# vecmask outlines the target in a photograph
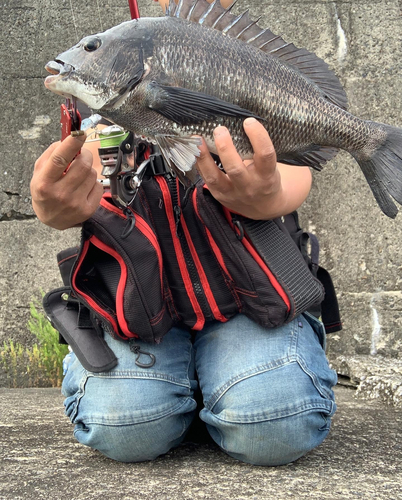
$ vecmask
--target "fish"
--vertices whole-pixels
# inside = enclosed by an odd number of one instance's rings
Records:
[[[348,152],[358,163],[381,210],[390,218],[395,218],[402,201],[402,128],[359,118],[347,111],[347,96],[338,78],[324,61],[308,50],[296,47],[268,29],[259,26],[260,18],[252,20],[248,10],[238,15],[232,13],[235,2],[225,9],[218,0],[209,3],[205,0],[170,0],[165,16],[142,18],[125,22],[104,32],[88,36],[47,64],[46,68],[51,75],[45,79],[45,86],[50,90],[67,98],[74,97],[86,104],[92,111],[120,126],[158,145],[169,167],[187,187],[196,180],[196,159],[199,154],[199,136],[203,136],[210,151],[216,153],[212,132],[219,124],[229,129],[235,146],[243,159],[252,158],[253,150],[243,127],[244,118],[254,117],[266,128],[276,151],[278,161],[292,165],[308,166],[319,170],[341,150]]]

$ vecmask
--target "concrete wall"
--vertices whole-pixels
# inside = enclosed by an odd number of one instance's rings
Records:
[[[71,230],[61,233],[45,227],[36,220],[30,204],[29,182],[35,160],[50,143],[59,138],[59,99],[44,88],[45,64],[85,35],[102,30],[130,18],[126,0],[108,2],[68,0],[3,0],[0,21],[0,58],[2,98],[0,102],[2,129],[0,136],[0,239],[0,282],[1,288],[0,341],[10,338],[27,343],[31,342],[26,327],[29,302],[40,288],[46,290],[60,283],[54,257],[58,251],[78,241],[79,231]],[[341,374],[351,377],[365,396],[383,396],[398,403],[402,389],[401,361],[402,327],[402,251],[399,244],[402,234],[401,215],[394,221],[387,219],[380,211],[357,164],[346,154],[341,153],[322,173],[315,174],[313,190],[301,213],[305,227],[319,235],[322,251],[322,262],[331,272],[339,294],[344,330],[328,337],[328,351],[331,362]],[[396,125],[402,125],[401,83],[402,31],[401,0],[312,1],[308,0],[250,0],[239,2],[239,9],[249,8],[253,16],[262,15],[260,23],[283,35],[285,39],[313,51],[326,60],[339,76],[348,93],[351,111],[359,116]],[[159,7],[149,0],[143,0],[139,2],[141,15],[160,15]]]

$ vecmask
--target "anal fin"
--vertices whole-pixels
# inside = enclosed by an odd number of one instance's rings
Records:
[[[283,156],[278,155],[278,161],[287,164],[301,166],[308,166],[320,171],[325,164],[329,161],[334,158],[339,151],[337,148],[329,147],[317,147],[318,148],[313,148],[307,151],[301,152],[300,153],[296,152],[291,154],[287,154]]]

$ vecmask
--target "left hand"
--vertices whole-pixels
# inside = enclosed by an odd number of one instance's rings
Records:
[[[244,129],[251,142],[254,153],[252,160],[242,160],[233,143],[229,131],[224,127],[220,126],[215,129],[214,134],[215,145],[225,172],[219,170],[209,152],[204,140],[200,149],[200,155],[197,161],[197,166],[201,175],[214,197],[223,205],[232,211],[253,219],[271,219],[289,213],[299,207],[307,196],[311,185],[311,175],[308,168],[299,167],[277,164],[275,150],[266,130],[255,118],[249,118],[244,121]]]

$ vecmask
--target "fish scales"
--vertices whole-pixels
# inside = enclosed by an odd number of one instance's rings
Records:
[[[341,149],[346,150],[357,160],[383,212],[394,218],[398,210],[391,198],[402,204],[402,130],[395,127],[363,120],[346,111],[346,98],[340,83],[319,58],[303,49],[298,49],[254,23],[245,15],[237,19],[217,1],[212,7],[206,0],[184,0],[178,7],[171,1],[166,18],[146,18],[124,23],[103,33],[84,38],[79,44],[59,56],[46,67],[54,74],[45,81],[48,88],[62,95],[74,95],[103,116],[124,127],[157,142],[170,167],[177,172],[183,183],[190,184],[194,179],[194,165],[198,150],[192,134],[204,135],[211,152],[216,152],[213,141],[213,130],[218,125],[224,125],[230,130],[235,146],[243,158],[252,158],[253,151],[242,125],[246,116],[253,116],[260,120],[269,133],[280,161],[292,164],[307,165],[319,169]]]
[[[336,106],[324,100],[321,92],[296,71],[269,55],[237,40],[233,40],[217,31],[207,30],[201,26],[173,18],[165,18],[163,23],[151,23],[148,28],[152,35],[154,50],[148,79],[158,78],[160,73],[166,75],[174,85],[226,99],[268,120],[267,127],[279,158],[290,151],[298,151],[316,143],[329,146],[357,149],[363,147],[367,131],[364,122]],[[234,142],[243,155],[252,156],[251,146],[242,128],[242,120],[222,117],[208,123],[203,123],[205,132],[211,139],[213,130],[217,124],[226,125],[240,140]],[[126,104],[128,115],[125,125],[139,133],[145,122],[136,104],[139,100],[136,94]],[[145,135],[150,136],[167,131],[158,120],[148,124]],[[184,45],[192,57],[182,64],[182,52],[177,48]],[[158,58],[158,47],[164,47],[164,58]],[[184,127],[177,129],[179,133],[194,130]],[[110,119],[117,119],[117,111],[109,114]],[[203,75],[198,80],[194,75]]]

